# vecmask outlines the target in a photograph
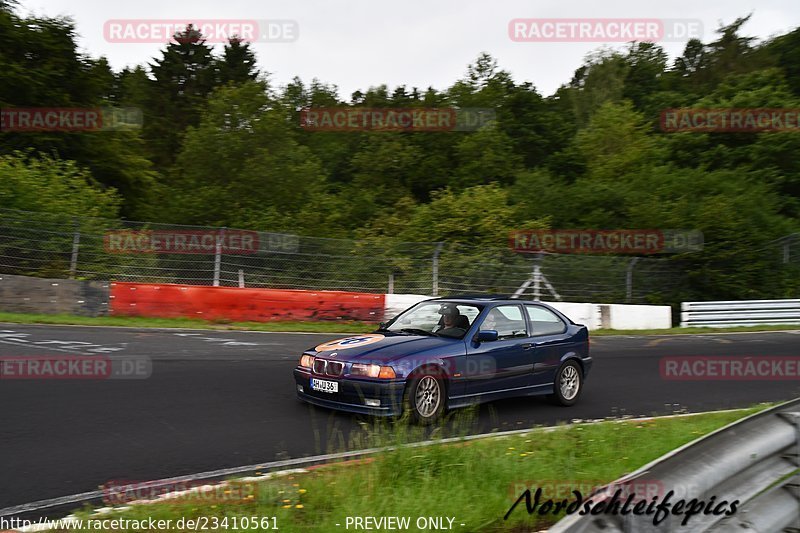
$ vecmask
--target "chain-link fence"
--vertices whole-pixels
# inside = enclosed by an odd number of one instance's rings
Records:
[[[446,245],[442,254],[439,287],[446,294],[478,292],[513,294],[523,294],[545,300],[596,302],[656,303],[666,301],[678,293],[686,281],[682,265],[674,260],[657,258],[586,255],[540,254],[521,254],[505,248],[478,249],[461,245]]]
[[[280,288],[341,290],[448,295],[474,293],[523,294],[547,300],[646,303],[677,303],[686,295],[688,279],[686,264],[678,257],[663,258],[597,255],[518,254],[507,248],[489,248],[449,243],[381,243],[207,227],[155,224],[0,209],[0,273],[54,278]],[[779,240],[770,249],[779,264],[800,265],[800,238],[796,235]]]

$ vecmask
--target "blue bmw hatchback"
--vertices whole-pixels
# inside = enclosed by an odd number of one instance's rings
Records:
[[[424,424],[436,421],[446,410],[513,396],[547,395],[559,405],[572,406],[578,399],[592,364],[587,327],[575,323],[558,311],[540,302],[509,299],[469,298],[428,299],[407,309],[373,333],[349,337],[321,344],[303,353],[294,373],[298,398],[311,404],[356,413],[399,417],[406,409],[416,421]]]

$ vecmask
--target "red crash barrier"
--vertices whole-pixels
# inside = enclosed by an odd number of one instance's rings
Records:
[[[234,321],[341,320],[379,321],[384,317],[385,295],[353,292],[267,289],[254,289],[231,287],[218,287],[166,284],[152,284],[116,282],[111,284],[110,295],[110,313],[117,316],[184,317],[202,318],[207,320],[226,319]]]

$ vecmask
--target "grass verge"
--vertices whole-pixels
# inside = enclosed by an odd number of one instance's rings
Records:
[[[63,314],[32,314],[0,312],[0,322],[27,324],[39,324],[105,326],[144,328],[172,328],[195,329],[291,332],[330,333],[362,333],[375,330],[376,325],[364,322],[350,321],[298,321],[252,322],[212,321],[188,318],[160,318],[113,316],[101,317],[85,317]]]
[[[112,316],[104,317],[85,317],[62,314],[33,314],[0,312],[0,322],[26,324],[45,324],[130,327],[143,328],[170,328],[283,332],[336,333],[366,333],[376,330],[376,323],[352,321],[285,321],[263,322],[237,322],[221,320],[215,321],[187,318],[159,318]],[[776,331],[800,329],[800,325],[796,326],[786,325],[762,325],[724,328],[680,328],[641,330],[596,330],[591,332],[591,336],[697,334],[710,333]]]
[[[245,490],[233,483],[209,502],[198,496],[184,496],[170,502],[132,505],[128,509],[103,515],[102,519],[122,518],[130,520],[170,519],[174,525],[180,518],[215,521],[272,517],[281,531],[324,532],[346,530],[347,517],[410,517],[413,531],[418,517],[449,517],[454,519],[452,529],[459,531],[537,531],[552,524],[555,519],[551,516],[527,515],[524,505],[518,506],[506,522],[502,518],[523,490],[543,485],[579,488],[607,483],[680,446],[738,419],[768,407],[761,405],[750,409],[644,421],[620,420],[591,424],[564,425],[553,431],[534,431],[524,434],[454,442],[421,447],[398,447],[363,460],[331,464],[316,468],[307,473],[293,474],[249,484]],[[388,431],[403,441],[416,430],[397,424]],[[85,509],[76,515],[85,519],[92,511]],[[385,443],[388,434],[383,429],[378,441]]]

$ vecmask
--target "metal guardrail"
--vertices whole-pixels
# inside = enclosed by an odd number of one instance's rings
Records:
[[[785,324],[800,324],[800,299],[780,299],[776,300],[715,301],[703,302],[683,302],[681,306],[681,327],[711,327],[744,326],[772,324],[778,325]]]
[[[708,503],[715,496],[714,503],[739,501],[737,511],[730,516],[700,513],[691,517],[686,525],[681,525],[684,515],[670,514],[656,527],[652,515],[619,514],[569,515],[550,529],[551,533],[601,532],[605,533],[654,532],[713,532],[744,531],[756,533],[777,532],[796,532],[800,530],[800,489],[798,472],[800,464],[800,398],[791,401],[743,419],[669,453],[634,472],[595,492],[594,502],[609,501],[618,487],[634,494],[637,486],[658,484],[662,502],[665,492],[675,491],[672,502],[682,499],[689,502],[693,497]]]

